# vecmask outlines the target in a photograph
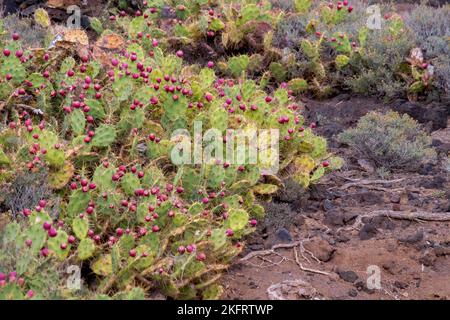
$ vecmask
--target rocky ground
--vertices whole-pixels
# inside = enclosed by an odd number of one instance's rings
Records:
[[[327,137],[334,151],[346,159],[346,166],[340,171],[329,176],[308,192],[301,192],[287,182],[287,188],[274,198],[273,202],[267,205],[268,213],[267,219],[259,228],[259,233],[248,240],[248,249],[223,279],[225,299],[450,299],[450,177],[444,162],[450,149],[450,130],[447,126],[448,106],[440,105],[425,106],[402,101],[389,105],[365,98],[354,98],[341,96],[325,102],[307,101],[305,113],[309,121],[317,121],[319,132]],[[356,159],[350,150],[335,140],[336,134],[355,124],[360,117],[370,110],[382,110],[392,109],[408,113],[420,121],[433,134],[433,142],[439,153],[439,162],[422,166],[419,172],[392,174],[381,179],[372,166],[363,159]],[[380,271],[381,289],[370,289],[373,279],[370,267]],[[424,221],[432,216],[445,221]],[[266,251],[275,246],[273,253]]]

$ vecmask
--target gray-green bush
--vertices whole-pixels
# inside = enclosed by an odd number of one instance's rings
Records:
[[[435,151],[431,146],[431,137],[424,131],[416,121],[406,114],[402,115],[395,112],[382,113],[370,112],[359,120],[356,127],[345,131],[338,136],[339,141],[352,147],[356,152],[358,156],[370,161],[378,168],[384,168],[390,170],[412,171],[416,169],[424,162],[433,159],[436,155]]]

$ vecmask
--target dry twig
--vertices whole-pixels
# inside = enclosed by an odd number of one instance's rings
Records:
[[[282,248],[288,249],[290,248],[294,248],[295,261],[299,266],[302,271],[314,273],[324,275],[331,276],[332,274],[327,272],[310,268],[304,267],[299,260],[298,255],[298,251],[297,253],[296,247],[301,245],[303,241],[296,241],[291,243],[285,244],[279,244],[272,246],[272,248],[267,250],[255,251],[250,253],[244,257],[239,260],[239,262],[244,262],[249,260],[253,258],[253,257],[257,257],[265,261],[271,262],[272,264],[276,265],[281,263],[285,260],[291,260],[277,253],[275,250]],[[272,255],[270,254],[274,254],[282,257],[283,258],[279,263],[275,263],[269,259],[262,257],[268,255]]]
[[[251,259],[256,256],[263,256],[267,255],[276,254],[275,250],[283,248],[292,248],[298,246],[300,243],[300,241],[296,241],[291,243],[285,244],[281,244],[273,245],[271,249],[265,250],[255,251],[248,254],[244,257],[239,260],[239,262],[244,262]]]
[[[328,272],[323,271],[310,268],[304,267],[299,260],[298,253],[297,254],[297,249],[298,248],[294,247],[294,253],[296,262],[302,271],[314,273],[328,276],[332,276],[332,274]]]

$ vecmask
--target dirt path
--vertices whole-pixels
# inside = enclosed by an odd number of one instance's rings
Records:
[[[270,255],[260,255],[234,265],[223,279],[226,299],[265,299],[270,298],[301,299],[450,299],[450,178],[442,163],[422,167],[418,173],[403,173],[391,175],[385,178],[393,183],[379,183],[380,178],[368,164],[353,158],[349,149],[339,145],[334,139],[335,135],[355,123],[360,116],[373,109],[384,110],[397,107],[378,104],[366,99],[345,99],[339,97],[327,102],[307,102],[306,117],[319,122],[318,131],[327,137],[335,152],[346,158],[346,168],[328,177],[307,193],[296,190],[278,195],[269,206],[267,219],[260,229],[248,242],[249,253],[269,249],[274,245],[285,243],[289,246],[300,241],[294,248],[278,249]],[[437,222],[379,217],[361,219],[361,224],[357,225],[358,217],[378,210],[387,210],[397,213],[432,212],[448,218],[448,221]],[[442,162],[450,150],[450,128],[434,131],[433,137]],[[367,269],[379,270],[381,289],[372,289],[371,284],[376,284]],[[432,130],[435,121],[424,119],[423,123]]]

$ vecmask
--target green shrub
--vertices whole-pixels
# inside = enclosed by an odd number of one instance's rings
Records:
[[[377,167],[393,170],[415,171],[422,163],[435,157],[435,152],[431,145],[431,137],[421,129],[418,123],[413,119],[407,115],[400,115],[395,112],[391,112],[384,114],[371,112],[359,120],[356,128],[349,129],[340,134],[338,138],[340,142],[350,145],[356,152],[358,156],[370,161]]]
[[[406,30],[394,37],[388,27],[383,27],[382,30],[369,30],[361,52],[361,54],[353,55],[350,64],[354,71],[354,76],[346,79],[345,83],[354,91],[362,94],[383,96],[388,99],[391,99],[405,96],[407,89],[407,82],[398,75],[400,65],[405,62],[411,50],[414,46],[413,36]]]

